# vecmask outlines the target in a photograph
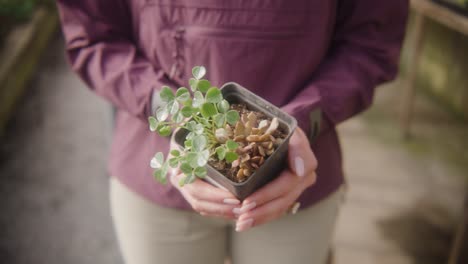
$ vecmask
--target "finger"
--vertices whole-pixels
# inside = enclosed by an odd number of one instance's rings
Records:
[[[306,175],[312,171],[315,171],[317,167],[317,161],[314,154],[311,149],[309,143],[308,139],[304,132],[298,127],[294,132],[290,139],[288,149],[288,160],[289,168],[298,176],[302,177]],[[303,143],[307,141],[307,144]]]
[[[280,176],[275,179],[252,194],[248,197],[244,199],[243,203],[243,207],[240,209],[242,214],[245,210],[246,212],[245,208],[254,203],[256,207],[260,206],[266,203],[284,195],[294,189],[302,180],[301,178],[297,177],[288,170],[283,170],[280,175]]]
[[[291,205],[296,201],[302,192],[301,186],[297,186],[293,191],[284,196],[278,198],[272,201],[243,214],[238,217],[237,222],[237,226],[236,230],[241,231],[247,230],[247,229],[252,227],[261,225],[276,219],[280,217],[286,213]],[[250,223],[246,227],[244,223]]]
[[[179,181],[184,175],[179,173],[171,177],[172,184],[176,186],[180,191],[190,195],[192,197],[197,200],[205,201],[214,203],[232,205],[239,205],[241,201],[234,196],[234,195],[227,191],[216,187],[197,178],[193,183],[182,186],[184,187],[179,186]]]
[[[233,194],[228,191],[221,189],[201,180],[197,179],[193,183],[183,186],[182,189],[184,189],[192,195],[195,199],[200,200],[211,202],[218,203],[233,205],[238,205],[241,203],[239,199],[236,198]]]
[[[235,219],[238,217],[233,213],[233,209],[236,207],[233,205],[228,205],[209,202],[201,200],[197,200],[192,197],[189,202],[194,210],[204,216],[208,216],[213,217],[229,219]]]

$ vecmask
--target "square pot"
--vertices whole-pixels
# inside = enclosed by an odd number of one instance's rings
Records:
[[[287,162],[288,146],[290,138],[297,126],[297,120],[277,107],[251,92],[238,84],[233,82],[230,82],[223,85],[221,89],[223,96],[230,104],[238,103],[242,103],[246,104],[248,109],[254,110],[263,113],[271,118],[275,117],[278,119],[280,128],[288,134],[283,142],[265,162],[245,181],[240,183],[234,182],[209,165],[206,165],[208,173],[205,180],[216,186],[228,190],[241,200],[247,197],[252,193],[278,176],[281,171],[287,166]],[[175,140],[178,145],[183,146],[188,130],[182,129],[175,134]]]

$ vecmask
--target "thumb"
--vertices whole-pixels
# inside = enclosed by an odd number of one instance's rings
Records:
[[[310,147],[308,139],[304,133],[301,128],[297,128],[294,132],[290,139],[288,149],[288,161],[289,167],[297,176],[302,177],[306,175],[306,173],[313,171],[317,168],[317,161]]]

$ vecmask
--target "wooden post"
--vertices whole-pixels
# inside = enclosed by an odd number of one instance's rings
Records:
[[[416,86],[415,86],[418,70],[418,64],[420,56],[422,49],[424,36],[425,16],[419,12],[416,12],[415,15],[414,38],[411,49],[408,66],[408,76],[405,90],[403,94],[402,103],[401,122],[402,134],[404,138],[409,138],[410,134],[410,125],[412,120],[413,110],[413,106],[415,98],[415,92]]]

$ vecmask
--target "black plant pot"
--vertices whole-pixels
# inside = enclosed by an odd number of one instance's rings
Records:
[[[297,120],[277,107],[251,92],[233,81],[222,85],[221,90],[224,97],[229,103],[245,103],[249,109],[261,112],[272,118],[275,117],[278,119],[280,128],[288,134],[283,142],[270,157],[265,160],[264,164],[257,169],[255,173],[250,176],[246,181],[239,183],[234,182],[209,165],[206,166],[208,174],[204,179],[216,186],[226,189],[242,200],[247,197],[252,193],[278,176],[281,171],[287,166],[287,157],[289,140],[297,125]],[[188,131],[184,130],[179,130],[175,135],[175,140],[179,145],[183,146]]]

